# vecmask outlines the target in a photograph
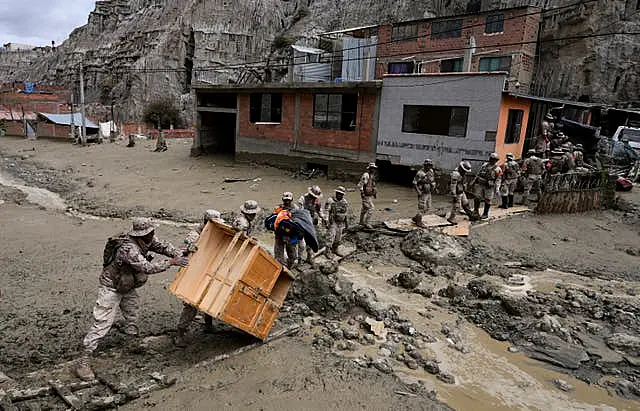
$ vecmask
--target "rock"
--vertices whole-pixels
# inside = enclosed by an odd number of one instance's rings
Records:
[[[398,354],[397,354],[395,358],[398,362],[403,363],[405,362],[407,358],[404,354],[400,353]]]
[[[344,333],[342,329],[338,328],[339,329],[333,329],[329,331],[329,335],[334,339],[336,340],[340,340],[344,338]]]
[[[556,304],[551,308],[550,312],[566,319],[567,315],[566,311],[562,305],[558,304]]]
[[[443,382],[449,384],[455,384],[455,378],[453,375],[446,373],[441,373],[437,375],[437,378]]]
[[[401,251],[408,257],[422,264],[423,266],[428,267],[432,264],[450,262],[451,259],[456,259],[462,257],[465,253],[464,249],[455,238],[434,231],[424,230],[416,230],[408,234],[403,240],[400,245]]]
[[[420,367],[419,366],[418,362],[414,359],[410,358],[405,361],[405,365],[410,369],[412,370],[416,370]]]
[[[353,327],[348,327],[343,330],[343,337],[349,340],[355,340],[359,339],[360,335],[359,331],[357,328]]]
[[[381,350],[383,348],[384,348],[388,350],[391,354],[389,355],[394,355],[397,351],[397,344],[390,342],[386,342],[380,345]]]
[[[336,345],[336,349],[342,351],[348,350],[347,349],[347,343],[344,341],[339,341]]]
[[[556,332],[560,330],[562,326],[558,319],[552,316],[548,315],[544,315],[538,324],[538,328],[546,332]]]
[[[381,338],[385,338],[387,334],[387,330],[385,329],[385,325],[383,321],[378,321],[372,318],[368,317],[367,317],[365,321],[365,323],[369,326],[372,333],[376,336]]]
[[[95,187],[95,182],[92,180],[91,180],[87,182],[86,185],[91,188],[91,187]]]
[[[429,373],[435,375],[440,373],[440,370],[438,364],[434,361],[424,361],[423,366],[424,370]]]
[[[372,345],[375,343],[375,339],[373,335],[369,334],[364,334],[361,340],[362,344],[368,345]]]
[[[338,271],[339,267],[338,263],[335,262],[331,260],[330,260],[318,266],[320,270],[323,274],[327,275],[336,273]]]
[[[509,315],[522,317],[527,315],[530,311],[531,305],[526,299],[514,296],[501,296],[501,306]]]
[[[606,339],[606,343],[610,348],[621,351],[626,354],[633,356],[640,356],[640,337],[627,334],[623,333],[618,333],[612,335]]]
[[[389,357],[392,355],[391,351],[387,348],[380,348],[379,352],[378,350],[378,355],[381,357]]]
[[[413,351],[409,351],[408,354],[411,358],[418,360],[422,360],[423,358],[423,356],[421,352],[417,350],[411,350]]]
[[[426,298],[430,298],[434,295],[434,291],[433,290],[426,281],[421,281],[417,286],[417,287],[412,290],[414,293],[419,294]]]
[[[555,386],[561,390],[567,392],[573,391],[574,387],[565,381],[560,379],[555,379],[552,381]]]
[[[417,330],[413,327],[412,323],[408,322],[403,322],[405,323],[401,323],[398,327],[398,329],[402,334],[410,336],[414,336],[417,334]]]
[[[445,288],[438,291],[438,296],[445,297],[451,299],[468,296],[470,294],[468,290],[464,287],[454,284],[450,284]]]
[[[392,374],[393,370],[391,366],[386,359],[379,359],[377,360],[376,360],[372,363],[373,367],[377,369],[379,371],[385,374]]]
[[[473,279],[467,284],[467,288],[475,298],[484,299],[493,298],[499,295],[501,289],[496,285],[485,279]]]
[[[565,344],[557,348],[535,346],[529,355],[533,358],[536,359],[569,369],[578,369],[581,363],[589,360],[589,357],[585,350],[578,346],[573,344],[565,343]]]
[[[347,340],[346,343],[347,350],[352,351],[356,351],[358,348],[358,346],[356,342],[351,340]]]
[[[1,370],[0,373],[0,384],[7,382],[12,381],[12,379],[4,373]]]
[[[508,349],[509,352],[512,353],[517,353],[521,351],[517,348],[518,347],[513,346],[510,346]]]
[[[410,271],[408,272],[402,272],[396,277],[396,281],[398,285],[406,289],[412,290],[418,286],[422,280],[422,276],[416,272]]]

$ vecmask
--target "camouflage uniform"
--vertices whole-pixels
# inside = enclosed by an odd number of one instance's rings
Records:
[[[308,193],[301,196],[298,201],[298,208],[308,210],[311,216],[314,225],[317,226],[320,218],[324,219],[322,212],[322,207],[320,198],[312,196],[312,195]],[[306,246],[306,242],[302,238],[298,244],[298,254],[301,258],[306,252],[306,258],[307,262],[311,263],[312,257],[312,250]]]
[[[513,196],[517,183],[520,171],[520,167],[515,160],[511,160],[506,162],[503,166],[503,179],[502,183],[500,187],[500,191],[502,196]]]
[[[362,175],[358,185],[361,194],[362,206],[360,218],[360,224],[364,226],[368,226],[374,207],[373,199],[377,197],[376,182],[375,177],[367,171]]]
[[[418,171],[413,181],[413,185],[418,193],[418,215],[424,216],[428,210],[430,210],[432,206],[432,192],[436,186],[434,169],[430,168],[426,170],[422,169]]]
[[[106,335],[115,322],[119,309],[125,320],[127,334],[137,335],[137,327],[136,323],[140,306],[139,297],[135,289],[146,283],[146,276],[166,271],[172,263],[168,260],[153,263],[147,260],[146,255],[150,251],[170,257],[176,257],[180,255],[179,251],[168,242],[160,241],[155,236],[148,246],[142,245],[133,237],[129,237],[125,243],[120,246],[116,252],[114,261],[103,269],[99,279],[100,285],[98,291],[98,296],[93,311],[94,322],[83,341],[85,352],[90,353],[96,349],[100,340]],[[129,278],[130,289],[122,288],[116,292],[116,284],[122,284],[124,278]]]
[[[541,184],[542,174],[544,170],[544,164],[543,160],[535,155],[532,155],[526,159],[523,165],[523,173],[526,178],[525,182],[524,197],[525,204],[528,204],[530,195],[532,188],[535,190],[538,200],[541,193]]]
[[[464,181],[464,177],[458,169],[452,171],[450,179],[450,194],[452,197],[452,205],[451,214],[448,220],[453,223],[456,223],[456,216],[460,208],[462,207],[470,218],[472,217],[472,212],[469,208],[469,202],[465,194],[466,188]]]
[[[479,207],[481,202],[484,201],[484,211],[481,218],[485,219],[488,218],[489,211],[491,206],[491,202],[496,194],[500,189],[502,178],[502,168],[495,163],[498,158],[498,154],[494,153],[490,157],[495,162],[493,163],[487,162],[482,165],[476,177],[475,182],[473,187],[475,199],[474,202],[474,213],[477,218],[479,215]]]
[[[584,168],[584,155],[582,151],[578,150],[576,151],[574,151],[574,159],[576,168]]]
[[[566,168],[564,154],[557,152],[552,152],[552,155],[547,166],[549,174],[558,174],[563,172]]]
[[[239,214],[234,220],[232,224],[232,228],[237,231],[241,231],[245,233],[247,236],[251,236],[252,228],[253,230],[252,223],[252,222],[248,220],[246,216],[243,214]]]
[[[294,267],[298,258],[298,247],[294,244],[290,244],[283,236],[276,234],[274,241],[274,256],[278,262],[290,268]],[[291,211],[298,208],[293,204],[287,208],[281,203],[274,211],[275,215],[284,210]],[[285,260],[285,250],[287,258]]]
[[[576,169],[576,165],[573,154],[571,151],[566,151],[563,156],[564,162],[564,167],[563,172],[570,172],[575,170]]]
[[[335,197],[331,197],[327,202],[326,206],[327,210],[329,227],[329,232],[327,244],[327,248],[334,252],[336,252],[341,242],[343,230],[347,227],[347,217],[349,205],[347,201],[344,197],[339,201]]]

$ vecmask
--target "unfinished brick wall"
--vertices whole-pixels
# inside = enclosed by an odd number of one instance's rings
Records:
[[[502,33],[484,34],[486,17],[493,13],[485,13],[459,17],[463,20],[460,38],[431,39],[431,30],[433,21],[443,21],[448,19],[429,20],[418,22],[418,38],[404,41],[392,41],[393,24],[381,25],[378,32],[380,45],[377,50],[378,62],[376,66],[376,78],[379,79],[388,72],[388,64],[415,55],[413,59],[403,61],[428,62],[423,64],[423,72],[439,72],[439,63],[433,59],[443,59],[463,58],[471,37],[475,37],[476,53],[472,60],[472,71],[478,71],[480,57],[513,55],[510,80],[521,84],[520,91],[527,91],[533,74],[533,59],[535,54],[539,23],[541,18],[538,8],[523,8],[504,11],[504,28]],[[532,42],[529,44],[518,44],[524,42]]]
[[[295,103],[295,95],[290,93],[282,95],[282,115],[280,124],[258,124],[250,122],[250,94],[240,94],[239,99],[240,110],[238,114],[240,126],[240,135],[244,137],[261,138],[278,141],[289,142],[293,142],[294,133]]]

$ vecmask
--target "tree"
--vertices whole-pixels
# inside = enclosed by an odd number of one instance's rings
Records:
[[[157,128],[168,129],[172,124],[175,128],[179,128],[180,124],[180,114],[178,109],[170,98],[162,98],[151,102],[147,106],[144,111],[143,120],[147,123],[152,125]]]

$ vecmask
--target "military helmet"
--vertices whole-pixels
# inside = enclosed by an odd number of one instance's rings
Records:
[[[489,156],[489,160],[492,161],[498,161],[500,157],[499,156],[498,154],[494,152],[495,153],[493,153]]]
[[[292,201],[293,199],[293,193],[291,192],[284,192],[282,195],[282,200],[285,201],[287,200]]]
[[[221,214],[219,211],[211,209],[207,210],[206,210],[204,214],[204,219],[205,221],[209,220],[221,220]]]
[[[262,210],[259,206],[257,201],[253,200],[247,200],[240,208],[241,212],[242,212],[246,214],[256,214],[258,213]]]
[[[512,153],[507,153],[506,155],[506,159],[509,160],[513,160],[514,158],[514,154]]]
[[[583,145],[581,144],[576,144],[574,148],[574,150],[581,151],[583,150]]]
[[[536,150],[534,149],[529,149],[527,152],[527,154],[531,155],[535,155],[536,154]]]
[[[343,196],[346,192],[346,191],[345,187],[341,186],[338,186],[335,191],[337,193],[343,194]]]
[[[154,231],[156,227],[149,218],[138,217],[133,219],[132,224],[132,230],[128,234],[133,237],[143,237]]]
[[[424,165],[428,165],[432,166],[433,164],[433,163],[432,159],[428,159],[430,158],[424,160]]]
[[[372,162],[368,164],[367,169],[376,169],[378,168],[375,162]]]
[[[459,167],[466,172],[470,172],[472,168],[470,162],[466,161],[462,161],[461,163],[460,161]]]
[[[556,148],[551,151],[551,155],[563,155],[563,151],[559,149]]]
[[[308,188],[308,194],[309,194],[315,198],[318,198],[322,196],[322,192],[320,187],[317,185],[315,185]]]
[[[545,115],[545,119],[548,120],[554,120],[554,116],[550,113],[548,113]]]

